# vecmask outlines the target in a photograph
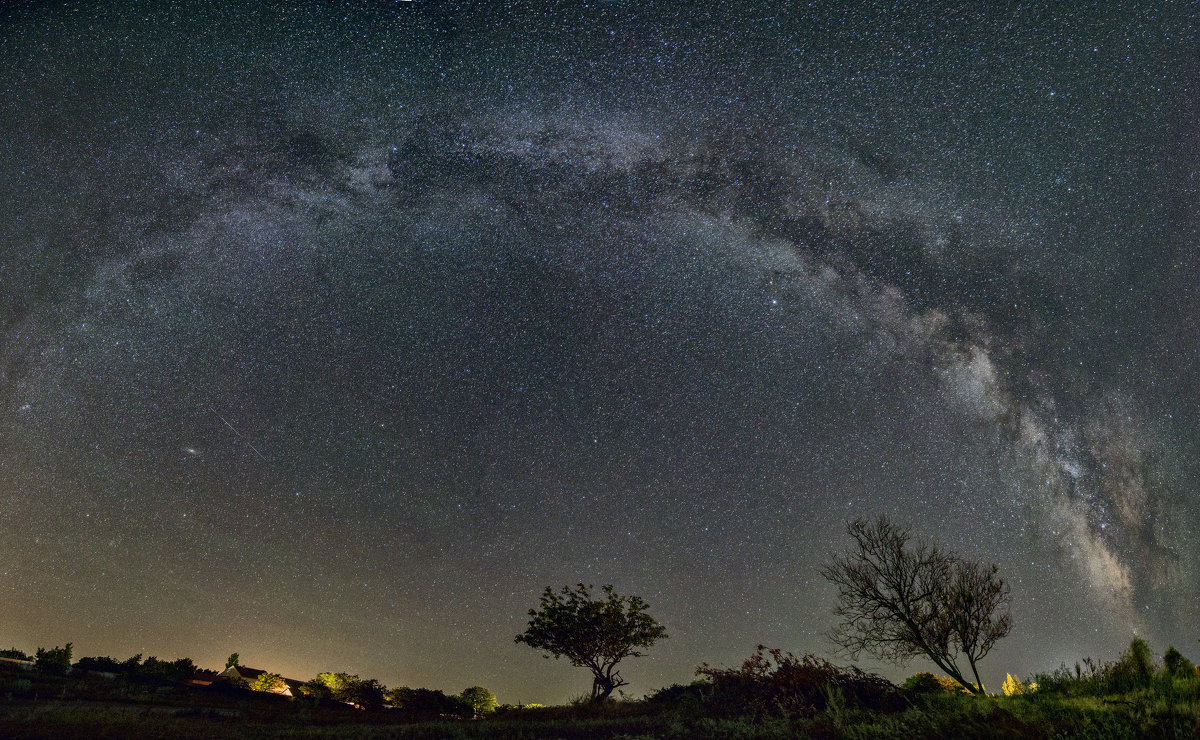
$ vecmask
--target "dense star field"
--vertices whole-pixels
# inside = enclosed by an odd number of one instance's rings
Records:
[[[982,665],[987,685],[1089,656],[1113,657],[1135,634],[1198,659],[1200,252],[1196,248],[1200,69],[1191,4],[1115,2],[1064,12],[1060,3],[832,4],[569,2],[126,2],[11,3],[0,28],[0,560],[0,648],[75,643],[76,656],[145,653],[220,668],[226,655],[302,680],[326,669],[449,691],[481,683],[507,702],[558,702],[587,692],[589,676],[513,642],[543,587],[583,581],[642,596],[671,637],[623,670],[633,696],[691,678],[698,663],[738,663],[759,643],[832,657],[833,591],[817,571],[841,547],[847,520],[884,514],[966,556],[996,562],[1011,585],[1015,630]],[[929,666],[917,662],[884,670],[897,679]]]

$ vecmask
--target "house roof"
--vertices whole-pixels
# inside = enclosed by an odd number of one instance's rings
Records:
[[[263,669],[258,669],[237,665],[230,667],[233,669],[243,678],[249,680],[253,680],[262,674],[268,672]]]
[[[214,681],[218,679],[222,674],[217,671],[208,669],[201,669],[197,668],[190,683],[202,685],[209,685]]]
[[[0,657],[0,661],[10,664],[14,664],[27,667],[35,665],[35,661],[31,660],[25,660],[14,658],[4,657]]]

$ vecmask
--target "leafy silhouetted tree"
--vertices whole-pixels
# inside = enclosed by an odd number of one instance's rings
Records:
[[[277,692],[285,688],[287,684],[280,674],[265,671],[254,678],[249,684],[249,688],[256,691],[273,692]]]
[[[191,659],[187,658],[181,658],[174,661],[159,660],[154,656],[149,656],[135,672],[137,676],[150,682],[161,682],[166,683],[186,681],[194,677],[196,668]]]
[[[359,676],[338,672],[323,672],[318,674],[310,683],[321,684],[328,688],[331,693],[331,698],[341,701],[341,696],[348,691],[353,682],[359,680]]]
[[[33,658],[22,651],[13,647],[14,648],[0,650],[0,657],[9,658],[20,660],[32,660]]]
[[[380,709],[384,702],[386,687],[377,680],[373,679],[361,679],[354,681],[348,689],[342,694],[343,700],[356,705],[364,709],[373,710]]]
[[[386,697],[387,701],[392,707],[412,716],[422,718],[433,718],[443,715],[471,715],[472,709],[462,697],[447,696],[443,691],[423,688],[396,687],[387,692]]]
[[[481,686],[473,686],[466,689],[460,694],[460,698],[471,708],[472,715],[477,717],[494,712],[498,704],[496,697],[490,690]]]
[[[117,674],[122,672],[122,663],[108,656],[98,656],[94,657],[84,657],[75,662],[74,667],[78,671],[92,671]]]
[[[593,673],[592,701],[604,701],[617,688],[627,684],[615,669],[622,658],[643,656],[642,649],[667,636],[665,628],[646,613],[647,604],[637,596],[624,597],[615,594],[611,585],[602,586],[603,596],[592,597],[591,587],[580,583],[575,588],[563,587],[559,593],[547,586],[541,597],[539,608],[528,611],[531,618],[526,631],[514,640],[546,652],[546,657],[565,657],[575,666],[588,668]]]
[[[325,699],[329,699],[333,696],[330,688],[318,679],[314,678],[299,686],[299,692],[304,696],[311,697],[318,700]]]
[[[35,656],[35,668],[43,672],[61,675],[70,670],[72,663],[71,657],[73,644],[69,642],[63,647],[55,647],[48,650],[40,647],[37,648]]]
[[[235,666],[239,665],[239,654],[235,652],[230,655],[226,662],[225,669]]]
[[[78,671],[93,671],[129,675],[137,672],[141,665],[141,654],[137,654],[124,661],[118,661],[108,656],[84,657],[77,661],[74,666]]]
[[[829,637],[854,658],[864,651],[884,660],[898,663],[923,654],[970,692],[980,694],[984,691],[976,665],[1011,628],[1011,617],[1007,611],[1008,587],[998,576],[996,566],[967,561],[926,542],[912,540],[908,532],[882,517],[871,524],[860,518],[847,526],[855,545],[848,553],[836,557],[820,573],[838,588],[838,603],[835,612],[842,620]],[[975,681],[968,681],[957,663],[965,658]]]
[[[330,699],[356,705],[366,709],[376,709],[382,706],[384,699],[385,687],[375,679],[362,679],[358,676],[339,672],[324,672],[319,674],[308,683],[322,685],[328,688]]]

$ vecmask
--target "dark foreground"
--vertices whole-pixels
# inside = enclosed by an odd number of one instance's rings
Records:
[[[1157,665],[1132,648],[1118,660],[1100,665],[1092,661],[1039,676],[1027,686],[1009,677],[1002,696],[968,695],[951,681],[920,673],[898,686],[876,675],[838,667],[810,656],[802,658],[762,648],[740,668],[702,668],[698,682],[661,689],[642,700],[531,708],[511,707],[479,720],[419,714],[417,706],[368,710],[310,695],[294,698],[222,684],[137,680],[136,676],[112,678],[77,670],[70,675],[0,669],[0,738],[342,738],[436,740],[571,740],[591,738],[618,740],[773,740],[787,738],[936,739],[1025,738],[1200,738],[1200,671],[1180,660]]]
[[[271,706],[255,698],[237,702],[195,699],[185,702],[154,697],[139,701],[42,700],[13,699],[0,703],[0,736],[11,738],[326,738],[498,739],[606,738],[626,740],[712,738],[747,740],[800,738],[1194,738],[1200,736],[1196,697],[1181,697],[1171,705],[1152,697],[1070,698],[1034,695],[978,698],[961,695],[927,697],[901,712],[886,714],[871,711],[829,708],[809,718],[695,716],[685,708],[664,708],[636,702],[614,704],[604,709],[558,707],[491,719],[416,722],[384,712],[373,713],[317,707]]]

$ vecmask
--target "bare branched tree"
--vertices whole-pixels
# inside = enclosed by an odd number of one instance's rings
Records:
[[[882,517],[872,523],[859,519],[847,526],[855,546],[844,555],[837,556],[820,573],[838,588],[839,598],[835,614],[843,620],[830,634],[831,639],[854,658],[864,651],[881,659],[899,663],[923,654],[971,693],[984,692],[976,665],[1011,628],[1011,617],[1007,610],[1008,586],[997,575],[997,567],[967,561],[926,542],[912,540],[908,532]],[[965,658],[975,682],[968,681],[958,663]]]

